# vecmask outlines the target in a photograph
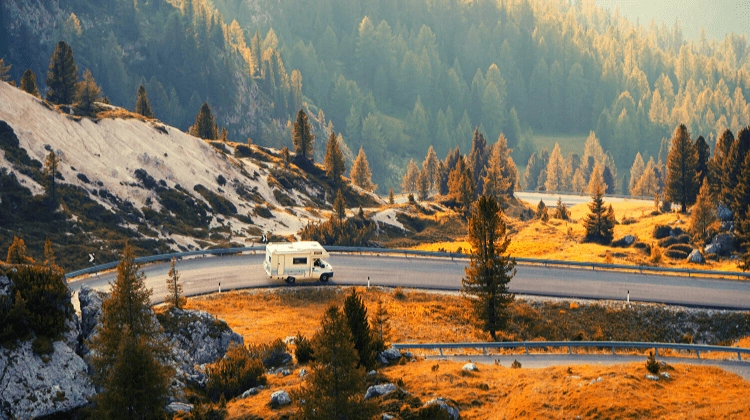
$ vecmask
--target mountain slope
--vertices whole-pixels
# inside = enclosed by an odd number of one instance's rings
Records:
[[[259,241],[262,234],[279,237],[293,235],[309,221],[319,219],[317,209],[331,208],[326,199],[332,200],[334,190],[319,177],[303,172],[294,166],[284,169],[274,151],[253,146],[217,142],[209,143],[154,120],[146,120],[121,109],[109,107],[99,114],[113,117],[89,119],[66,114],[67,107],[58,109],[5,83],[0,83],[0,162],[3,187],[0,191],[0,249],[7,247],[14,235],[25,236],[34,255],[39,256],[45,236],[49,235],[57,246],[65,246],[65,268],[82,267],[88,253],[96,254],[97,262],[113,260],[126,239],[132,239],[142,254],[230,245],[241,246]],[[46,188],[41,166],[50,149],[60,157],[60,198],[56,212],[48,212],[43,204]],[[362,196],[350,203],[375,203],[373,196]],[[27,153],[29,159],[17,158]]]

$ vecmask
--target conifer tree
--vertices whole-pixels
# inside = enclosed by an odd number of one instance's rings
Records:
[[[346,203],[341,190],[338,190],[335,198],[333,204],[333,216],[340,226],[345,220],[346,218]]]
[[[417,179],[417,191],[419,199],[422,201],[427,199],[429,195],[430,187],[430,182],[428,173],[426,169],[422,169],[419,173]]]
[[[589,205],[590,213],[584,221],[584,226],[586,230],[586,234],[584,238],[584,242],[593,242],[605,245],[611,243],[613,236],[613,231],[615,223],[615,216],[611,205],[608,207],[605,206],[602,198],[604,189],[602,183],[590,185],[593,188],[592,201]]]
[[[363,147],[361,147],[356,158],[352,165],[351,174],[352,184],[369,191],[374,191],[377,187],[377,185],[373,184],[371,180],[372,174]]]
[[[210,108],[207,102],[204,102],[197,115],[195,124],[190,129],[190,134],[197,137],[207,140],[216,140],[218,137],[218,128]]]
[[[419,169],[413,159],[410,159],[405,175],[402,179],[402,183],[401,185],[403,192],[414,192],[417,188],[417,179],[419,176]]]
[[[12,243],[8,250],[6,261],[7,264],[33,264],[35,263],[34,259],[29,256],[24,240],[15,236]]]
[[[96,83],[90,70],[87,69],[82,80],[76,84],[76,106],[85,113],[92,113],[94,103],[99,100],[101,92],[100,88]]]
[[[546,172],[547,174],[545,184],[545,189],[549,192],[562,191],[567,189],[567,183],[565,179],[565,163],[561,153],[559,144],[556,142],[554,148],[549,158],[546,168]]]
[[[289,150],[287,146],[283,147],[281,151],[281,155],[282,165],[286,168],[290,162],[291,159]]]
[[[176,268],[176,258],[173,257],[171,261],[170,271],[166,280],[167,288],[168,293],[165,298],[165,302],[167,306],[179,309],[183,308],[186,302],[186,298],[182,294],[183,287],[179,281],[180,277],[178,270]]]
[[[506,169],[509,161],[504,161],[503,150],[499,142],[492,146],[490,155],[485,172],[484,183],[484,195],[492,196],[497,202],[502,203],[508,194],[508,190],[512,190],[511,183],[511,176],[506,176]]]
[[[78,70],[75,64],[73,52],[69,45],[63,41],[59,41],[51,57],[46,82],[48,89],[46,96],[47,100],[56,104],[72,104],[75,99],[76,91],[76,86],[78,79]]]
[[[631,195],[634,196],[654,197],[660,194],[660,189],[658,176],[656,172],[656,165],[653,159],[651,157],[642,174],[631,191]]]
[[[390,332],[390,316],[382,299],[378,299],[373,325],[376,329],[374,331],[377,337],[376,343],[381,349],[385,349],[385,343],[389,340]]]
[[[484,168],[486,167],[489,156],[486,140],[478,128],[475,128],[472,141],[472,146],[469,153],[467,165],[471,173],[472,179],[478,194],[482,194],[483,186]]]
[[[56,178],[58,174],[59,163],[59,159],[54,151],[50,151],[45,160],[44,166],[44,170],[47,192],[48,204],[53,210],[57,207],[56,184]]]
[[[363,367],[368,370],[374,368],[376,363],[376,358],[375,349],[373,345],[373,335],[371,330],[366,307],[354,288],[344,301],[344,310],[350,330],[352,334],[354,345],[359,357],[359,362],[358,367]]]
[[[542,172],[545,171],[549,160],[549,154],[548,149],[545,148],[533,153],[530,157],[527,165],[524,178],[525,180],[527,190],[537,190],[545,185],[540,185],[539,181],[541,180],[543,184],[546,180],[546,176],[542,177]]]
[[[665,199],[670,202],[678,202],[681,206],[681,212],[685,214],[688,205],[692,205],[695,201],[698,190],[696,183],[696,175],[697,159],[692,141],[685,125],[681,124],[675,130],[672,138],[672,142],[667,161],[667,179],[665,187]]]
[[[372,404],[365,402],[363,396],[366,374],[363,367],[358,367],[359,357],[355,348],[352,334],[345,315],[337,305],[332,305],[324,313],[321,328],[312,339],[313,350],[315,357],[311,364],[311,371],[301,387],[296,401],[304,400],[297,413],[298,417],[305,420],[330,420],[365,419],[370,418],[374,411]]]
[[[117,267],[117,278],[111,285],[110,295],[102,304],[100,323],[90,341],[92,374],[94,382],[101,391],[94,397],[96,417],[112,419],[156,418],[164,415],[169,385],[173,371],[159,362],[166,353],[166,345],[160,341],[160,325],[153,320],[150,300],[151,292],[144,284],[145,277],[135,259],[132,246],[127,243],[121,260]]]
[[[602,177],[603,183],[606,185],[605,190],[605,194],[614,194],[615,190],[615,180],[613,175],[609,167],[610,166],[605,166],[602,173]]]
[[[338,183],[341,177],[344,173],[346,169],[345,166],[344,156],[338,143],[338,139],[335,133],[331,131],[326,148],[326,153],[324,159],[324,164],[326,171],[326,176],[334,182],[334,184]]]
[[[6,65],[5,62],[4,58],[0,58],[0,82],[7,82],[10,78],[9,73],[12,66],[10,65]]]
[[[712,202],[710,188],[708,184],[708,179],[704,177],[695,205],[691,208],[690,231],[695,241],[702,241],[708,238],[710,227],[715,223],[717,219],[714,213],[714,206]]]
[[[535,215],[536,218],[544,221],[548,220],[544,220],[544,216],[548,213],[546,204],[545,204],[543,200],[540,200],[537,206],[536,212]]]
[[[44,250],[44,266],[54,269],[59,269],[56,263],[56,257],[53,250],[51,241],[48,236],[45,241]]]
[[[431,145],[428,150],[426,157],[422,164],[422,170],[426,171],[429,184],[429,189],[434,189],[437,187],[440,180],[439,167],[439,160],[435,151],[432,145]]]
[[[464,158],[460,158],[456,166],[451,172],[449,176],[449,197],[457,203],[462,208],[468,212],[475,195],[475,186],[474,186],[470,168],[466,164]]]
[[[489,332],[493,340],[497,339],[496,332],[505,328],[508,318],[507,307],[514,299],[514,295],[509,293],[508,285],[515,274],[515,259],[506,253],[511,240],[507,234],[507,230],[499,205],[492,197],[482,196],[472,207],[471,214],[468,224],[468,235],[472,250],[470,256],[469,266],[465,268],[465,276],[462,280],[462,293],[475,298],[471,300],[474,307],[474,313],[482,321],[483,329]]]
[[[743,168],[746,156],[750,150],[750,127],[744,127],[738,134],[737,138],[733,141],[728,158],[723,166],[722,193],[724,196],[724,203],[729,206],[735,215],[735,222],[742,220],[744,213],[745,215],[748,209],[741,207],[742,201],[737,201],[737,191],[740,187]]]
[[[142,85],[140,85],[137,92],[137,96],[135,108],[135,113],[139,114],[147,118],[154,118],[154,116],[147,94],[145,87]]]
[[[508,147],[508,141],[502,133],[493,147],[494,148],[498,149],[499,161],[502,166],[502,175],[505,180],[507,180],[507,187],[505,191],[505,194],[510,197],[514,195],[515,188],[519,180],[519,175],[517,167],[512,157],[511,158],[512,149]],[[490,152],[490,158],[492,158],[492,154]],[[488,167],[490,164],[488,161]]]
[[[36,97],[40,97],[35,73],[30,69],[26,69],[23,74],[21,81],[21,89],[26,92]]]
[[[555,218],[562,220],[566,220],[566,221],[570,219],[570,212],[567,208],[564,202],[563,203],[561,197],[558,197],[558,200],[556,206],[555,214]]]
[[[731,196],[731,190],[726,190],[729,186],[724,184],[724,171],[728,161],[731,147],[734,141],[734,135],[729,129],[725,129],[717,140],[716,146],[712,157],[709,164],[709,168],[710,186],[712,190],[712,194],[720,200],[724,205],[728,207],[730,202],[728,200]]]
[[[591,195],[595,195],[597,188],[602,187],[602,195],[607,187],[604,183],[603,174],[602,176],[603,171],[600,165],[596,163],[591,173],[591,174],[588,186],[588,193]]]
[[[308,160],[312,160],[313,156],[312,156],[315,137],[312,131],[312,128],[308,121],[308,118],[303,109],[300,109],[293,127],[293,143],[295,150],[296,156]]]
[[[637,153],[630,171],[630,180],[628,190],[631,195],[638,195],[633,192],[635,186],[642,176],[645,169],[645,164],[642,157],[640,152]]]
[[[696,174],[697,178],[696,182],[699,187],[703,185],[703,181],[709,174],[708,165],[710,158],[710,148],[701,134],[696,140],[694,145],[694,149],[696,164]]]
[[[395,204],[395,200],[393,190],[392,188],[389,189],[388,200],[389,204],[391,205]]]

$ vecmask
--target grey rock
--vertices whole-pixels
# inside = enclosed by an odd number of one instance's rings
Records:
[[[101,314],[102,303],[108,294],[96,291],[85,285],[78,291],[78,298],[80,306],[81,315],[80,326],[80,336],[79,340],[78,353],[83,356],[87,355],[89,351],[87,343],[95,331],[96,326],[98,325]]]
[[[645,377],[647,379],[657,381],[659,380],[659,377],[651,374],[646,374]]]
[[[307,374],[307,369],[303,368],[302,368],[299,373],[299,377],[302,378],[306,376]]]
[[[721,244],[713,244],[713,243],[706,246],[705,246],[704,250],[705,254],[720,254],[722,250]]]
[[[364,399],[368,400],[372,398],[387,394],[396,390],[397,388],[395,384],[391,383],[385,383],[387,384],[382,384],[371,386],[366,391]]]
[[[278,373],[281,374],[283,376],[287,376],[291,375],[291,371],[289,369],[283,368],[285,369],[280,369],[282,370]]]
[[[634,235],[625,235],[627,236],[623,237],[623,241],[629,246],[633,244],[637,239]]]
[[[381,418],[383,420],[392,420],[396,418],[390,414],[384,413]]]
[[[594,384],[602,381],[602,378],[600,377],[596,378],[598,379],[594,379],[589,382],[589,385],[593,385]]]
[[[410,359],[414,358],[414,354],[413,353],[409,351],[405,351],[402,355],[408,359]]]
[[[244,345],[244,338],[230,329],[225,322],[204,311],[191,311],[179,309],[172,309],[168,312],[169,320],[165,326],[165,337],[173,344],[187,352],[194,364],[201,364],[212,363],[224,356],[231,344]],[[170,328],[171,324],[175,328]]]
[[[0,296],[9,296],[10,294],[12,282],[11,281],[7,276],[0,276]]]
[[[462,368],[463,371],[472,372],[480,371],[479,370],[475,363],[466,363]]]
[[[442,410],[446,411],[451,420],[460,420],[460,414],[458,408],[453,404],[446,399],[442,398],[443,397],[438,397],[438,398],[431,400],[424,404],[425,407],[432,405],[438,405]]]
[[[283,390],[275,391],[271,396],[271,400],[270,402],[272,406],[280,406],[287,405],[291,403],[291,399],[287,391]]]
[[[368,375],[375,375],[378,373],[374,370],[372,370],[368,372]]]
[[[722,221],[732,221],[733,219],[733,215],[732,211],[728,208],[721,204],[719,204],[717,208],[716,213],[717,217]]]
[[[179,402],[173,402],[166,406],[166,411],[172,414],[176,414],[179,412],[187,413],[191,412],[194,407],[192,404],[183,403]]]
[[[722,233],[715,236],[712,240],[710,246],[718,246],[718,251],[714,253],[722,255],[726,255],[730,253],[733,249],[734,239],[732,233]]]
[[[687,261],[692,263],[701,264],[705,263],[705,260],[703,256],[698,249],[694,249],[689,255],[687,258]]]
[[[400,360],[402,354],[395,348],[392,347],[380,353],[378,356],[379,361],[383,364],[388,364],[392,361]]]
[[[660,375],[661,378],[667,379],[671,379],[671,377],[668,372],[661,372]]]
[[[250,396],[257,395],[259,391],[260,390],[256,387],[254,387],[247,390],[241,394],[240,398],[246,398]]]

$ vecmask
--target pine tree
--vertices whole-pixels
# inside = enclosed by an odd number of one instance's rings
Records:
[[[51,58],[47,75],[46,83],[49,88],[46,95],[47,100],[56,104],[72,104],[75,98],[76,90],[76,86],[78,79],[78,70],[74,60],[73,52],[69,45],[63,41],[59,41]]]
[[[76,84],[76,106],[85,113],[92,113],[94,103],[99,100],[101,91],[99,87],[96,83],[90,70],[87,69],[82,80]]]
[[[565,204],[562,202],[561,197],[558,197],[558,200],[556,206],[555,214],[555,218],[562,220],[566,220],[566,221],[570,219],[570,212],[567,208]]]
[[[692,205],[695,201],[698,190],[698,185],[696,185],[696,173],[697,159],[692,141],[685,125],[681,124],[675,129],[672,139],[672,143],[667,162],[667,179],[665,187],[665,199],[670,202],[678,202],[681,206],[681,212],[685,214],[688,205]]]
[[[135,113],[139,114],[147,118],[154,118],[154,116],[147,94],[145,87],[142,85],[140,85],[137,92],[137,96],[135,108]]]
[[[715,223],[717,219],[714,213],[714,206],[712,202],[710,188],[708,184],[708,180],[704,178],[695,205],[691,208],[690,231],[696,241],[702,241],[708,238],[710,227]]]
[[[606,185],[605,190],[605,194],[614,194],[615,190],[615,182],[614,177],[609,167],[610,166],[605,166],[602,173],[602,177],[603,183]]]
[[[344,311],[353,338],[354,346],[357,351],[359,358],[359,362],[358,367],[363,367],[368,370],[374,368],[376,363],[376,355],[373,343],[373,335],[371,331],[366,307],[354,288],[344,301]]]
[[[315,137],[312,131],[312,128],[308,121],[308,118],[303,109],[300,109],[293,127],[293,131],[292,138],[295,151],[297,157],[308,160],[312,160],[313,156],[312,156]]]
[[[7,82],[10,78],[9,73],[12,66],[10,65],[6,65],[4,59],[5,58],[0,58],[0,82]]]
[[[395,204],[395,200],[393,190],[392,188],[389,189],[388,200],[389,204],[391,205]]]
[[[497,340],[496,331],[504,329],[508,321],[507,307],[514,299],[514,295],[508,292],[508,285],[515,274],[515,260],[506,253],[511,240],[507,234],[507,229],[499,205],[492,197],[483,196],[473,205],[468,224],[468,235],[472,250],[470,256],[469,266],[465,268],[465,276],[462,280],[462,293],[475,298],[471,300],[475,314],[482,322],[484,330],[489,332],[493,339]]]
[[[191,135],[207,140],[216,140],[218,137],[218,128],[210,108],[207,102],[204,102],[197,115],[195,124],[189,130]]]
[[[506,177],[505,170],[508,164],[503,155],[503,150],[499,142],[492,146],[490,155],[485,172],[486,174],[483,180],[484,184],[484,194],[491,196],[500,203],[504,201],[508,195],[508,189],[512,190],[510,176]]]
[[[449,176],[449,197],[465,210],[469,211],[470,207],[475,195],[475,187],[473,183],[473,179],[471,175],[471,171],[465,163],[465,158],[460,158],[456,166],[451,172]]]
[[[36,97],[40,97],[35,73],[30,69],[26,69],[23,74],[21,81],[21,89],[26,92]]]
[[[179,309],[183,308],[186,302],[186,298],[182,294],[183,287],[179,281],[180,277],[179,273],[176,268],[176,258],[172,258],[171,263],[170,270],[168,274],[168,278],[166,279],[167,289],[168,293],[165,298],[165,303],[167,306]]]
[[[586,234],[584,238],[584,242],[593,242],[606,245],[611,243],[613,236],[613,231],[615,223],[615,216],[611,205],[605,208],[604,202],[602,198],[604,189],[600,182],[598,185],[591,185],[594,190],[592,197],[592,201],[589,205],[590,213],[584,221],[584,226],[586,230]]]
[[[440,180],[439,171],[439,160],[435,151],[432,145],[428,148],[428,152],[422,164],[422,170],[426,171],[429,184],[429,189],[434,189],[437,187]]]
[[[287,146],[283,147],[281,151],[281,156],[282,164],[286,169],[291,161],[290,152]]]
[[[123,257],[117,268],[117,278],[111,285],[110,295],[102,304],[100,323],[90,341],[92,376],[95,384],[102,391],[95,396],[96,417],[112,419],[156,418],[164,415],[169,384],[174,371],[160,363],[167,350],[165,344],[158,339],[161,333],[159,324],[154,320],[150,301],[151,292],[144,284],[145,277],[135,259],[132,247],[128,242],[123,253]]]
[[[567,183],[565,177],[565,163],[561,153],[559,144],[556,142],[546,167],[547,178],[546,176],[545,187],[547,192],[563,191],[567,189]]]
[[[702,186],[704,178],[707,178],[709,171],[708,166],[710,158],[710,148],[703,136],[698,136],[694,145],[694,149],[696,164],[696,172],[697,180],[696,182],[698,186]]]
[[[335,133],[331,131],[326,148],[326,153],[324,159],[324,164],[326,171],[326,176],[334,182],[334,184],[338,183],[341,177],[344,173],[346,171],[344,157],[340,147],[338,143],[338,139]]]
[[[423,169],[419,172],[416,183],[418,196],[420,201],[426,200],[428,198],[430,189],[430,177],[426,169]]]
[[[35,263],[34,259],[29,256],[24,240],[15,236],[12,243],[8,250],[6,261],[7,264],[33,264]]]
[[[546,222],[549,219],[545,220],[544,219],[545,215],[548,215],[548,212],[546,204],[541,200],[540,200],[537,206],[535,217]]]
[[[736,199],[737,190],[740,186],[740,179],[742,175],[743,165],[746,157],[750,151],[750,127],[746,127],[739,131],[737,138],[733,142],[727,159],[723,166],[722,181],[722,193],[724,197],[724,203],[729,206],[735,215],[735,222],[743,219],[737,215],[744,215],[747,209],[737,205],[739,203]]]
[[[53,211],[57,207],[56,184],[56,178],[58,174],[59,163],[59,159],[54,151],[50,151],[45,160],[44,167],[48,204]]]
[[[726,190],[727,186],[724,185],[724,170],[728,160],[731,147],[734,141],[734,134],[727,128],[717,140],[716,146],[712,157],[709,164],[710,169],[709,174],[710,186],[712,190],[712,194],[720,200],[724,205],[728,207],[730,202],[727,198],[731,198],[731,190]]]
[[[316,359],[311,363],[311,371],[300,389],[297,400],[304,400],[297,413],[298,417],[305,420],[328,420],[367,419],[373,414],[373,406],[363,399],[366,373],[363,367],[358,367],[359,357],[355,348],[351,331],[347,322],[347,318],[337,306],[332,305],[325,312],[320,329],[312,339],[313,351]]]
[[[410,159],[406,172],[402,180],[401,188],[403,192],[414,192],[417,188],[417,179],[419,176],[419,169],[413,159]]]
[[[356,158],[352,165],[351,174],[352,183],[361,188],[370,191],[374,191],[378,185],[374,185],[371,180],[372,174],[363,147],[361,147]]]
[[[374,331],[377,337],[376,344],[383,350],[390,336],[390,316],[385,306],[384,302],[380,299],[378,299],[373,321]]]
[[[333,204],[333,216],[340,226],[346,219],[346,203],[343,195],[341,191],[342,190],[338,190],[335,198]]]
[[[633,192],[635,186],[643,174],[645,168],[645,164],[642,157],[640,152],[637,153],[630,171],[630,181],[628,189],[631,195],[638,195]]]
[[[591,173],[591,174],[588,186],[588,193],[591,195],[595,195],[596,191],[600,186],[602,189],[602,195],[607,187],[604,183],[603,174],[602,176],[603,171],[600,165],[596,163]]]
[[[56,257],[53,250],[51,241],[48,236],[45,241],[44,250],[44,265],[53,269],[60,269],[56,263]]]
[[[468,158],[467,165],[471,173],[472,179],[478,194],[482,194],[483,186],[484,168],[486,167],[489,154],[487,150],[487,142],[483,135],[476,127],[473,134],[472,145]]]

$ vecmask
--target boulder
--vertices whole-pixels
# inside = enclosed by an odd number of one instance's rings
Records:
[[[701,264],[705,263],[705,260],[703,256],[700,252],[699,250],[695,249],[687,256],[687,261],[692,263]]]
[[[704,250],[705,254],[720,254],[722,250],[722,248],[720,244],[713,244],[713,243],[706,246],[705,246]]]
[[[435,405],[447,413],[451,420],[460,420],[460,414],[458,408],[452,403],[446,399],[439,397],[438,398],[431,400],[424,404],[424,407],[427,407]]]
[[[661,372],[660,375],[661,378],[666,379],[671,379],[671,377],[668,372]]]
[[[94,332],[100,318],[103,300],[106,298],[107,294],[96,291],[85,285],[78,291],[78,297],[81,315],[80,324],[80,336],[78,349],[78,353],[82,356],[86,356],[89,351],[87,343]]]
[[[244,399],[245,398],[258,394],[259,390],[257,387],[254,387],[247,390],[241,394],[240,398]]]
[[[722,221],[732,221],[733,219],[733,215],[732,211],[728,208],[721,204],[719,204],[717,208],[716,213],[717,217]]]
[[[462,368],[463,371],[472,372],[480,371],[479,370],[475,363],[466,363]]]
[[[385,383],[387,384],[382,384],[371,386],[366,391],[364,399],[368,400],[372,398],[387,394],[396,390],[397,388],[395,384],[391,383]]]
[[[628,246],[632,245],[638,239],[633,235],[626,235],[623,239],[624,243]]]
[[[183,403],[177,402],[171,402],[166,408],[167,413],[176,414],[180,412],[187,413],[191,412],[194,407],[192,404]]]
[[[379,361],[383,364],[388,364],[392,361],[400,360],[402,354],[395,348],[392,347],[380,353],[378,356]]]
[[[659,380],[659,377],[655,375],[650,374],[646,374],[645,377],[645,378],[650,380],[657,381]]]
[[[186,351],[194,364],[201,364],[212,363],[225,355],[229,347],[233,343],[244,345],[244,338],[230,329],[225,322],[204,311],[197,311],[177,309],[171,309],[161,314],[158,318],[164,329],[166,337],[170,344]]]
[[[732,252],[734,247],[733,248],[734,239],[732,234],[728,233],[722,233],[715,236],[712,240],[709,246],[714,246],[717,251],[713,252],[722,255],[726,255]],[[708,249],[706,252],[708,253]]]
[[[31,340],[17,343],[13,349],[0,348],[0,419],[15,418],[35,418],[71,410],[86,405],[95,392],[94,386],[89,379],[85,362],[65,341],[57,341],[53,343],[53,353],[43,355],[34,354]]]
[[[279,390],[272,394],[270,399],[270,403],[272,407],[277,407],[290,404],[291,403],[291,399],[287,391],[283,390]]]

